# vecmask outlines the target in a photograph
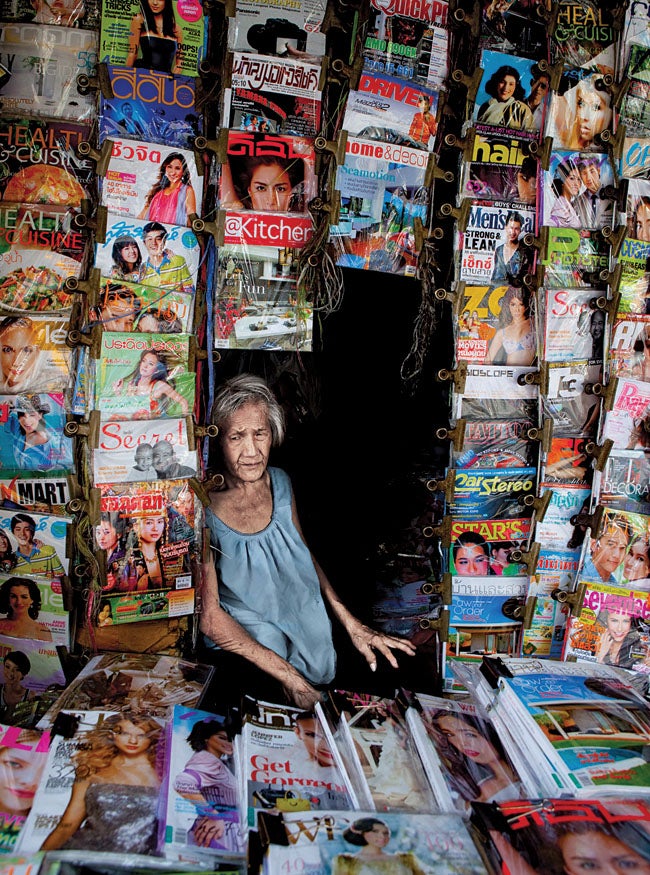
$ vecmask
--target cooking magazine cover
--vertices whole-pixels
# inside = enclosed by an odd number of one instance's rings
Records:
[[[541,177],[541,170],[538,160],[529,153],[528,145],[535,139],[534,133],[518,132],[499,132],[495,130],[487,130],[475,133],[471,158],[462,164],[460,195],[485,200],[494,200],[511,204],[519,203],[532,207],[536,207],[538,194],[538,182]]]
[[[194,298],[189,293],[162,288],[158,286],[111,280],[107,279],[101,282],[98,300],[91,301],[90,314],[90,323],[99,322],[105,330],[115,332],[144,332],[185,333],[191,330],[193,322]]]
[[[112,152],[105,175],[101,180],[101,202],[109,211],[151,222],[181,225],[191,225],[190,215],[201,213],[203,190],[203,176],[199,174],[194,153],[188,150],[135,140],[114,140]]]
[[[534,269],[534,252],[523,244],[524,235],[536,233],[535,209],[526,204],[495,201],[480,201],[474,200],[470,209],[468,223],[465,231],[459,234],[460,265],[459,280],[476,285],[520,284],[525,274]]]
[[[330,227],[330,240],[335,252],[337,264],[347,267],[385,272],[412,277],[416,274],[418,252],[416,248],[415,221],[418,217],[426,228],[430,203],[430,191],[424,184],[428,159],[426,153],[407,147],[348,138],[345,162],[337,168],[336,187],[341,195],[341,206],[338,224]]]
[[[115,66],[108,64],[107,69],[113,95],[109,98],[99,91],[99,140],[129,138],[186,149],[191,149],[194,138],[203,132],[202,113],[195,108],[195,77],[179,75],[173,76],[150,69],[141,69],[133,67]]]
[[[102,420],[151,419],[184,416],[191,412],[194,405],[196,375],[193,369],[194,358],[190,348],[191,335],[182,334],[127,334],[102,331],[100,356],[95,363],[95,407],[101,411]]]
[[[619,31],[616,25],[613,10],[604,8],[592,0],[560,0],[558,7],[557,22],[550,41],[552,62],[561,61],[564,65],[598,70],[602,73],[615,74],[617,66],[617,46]]]
[[[230,88],[225,89],[223,116],[229,128],[245,131],[308,137],[315,137],[320,132],[322,94],[319,86],[321,75],[321,64],[310,64],[288,58],[279,59],[261,55],[235,52],[233,56]]]
[[[321,0],[280,0],[276,3],[265,0],[239,0],[236,16],[228,20],[228,47],[230,51],[250,52],[275,57],[305,60],[318,63],[326,50],[325,35],[319,31],[325,15],[326,3]]]
[[[172,0],[171,16],[167,11],[162,24],[162,35],[151,7],[143,6],[136,0],[129,3],[122,0],[102,0],[102,9],[99,60],[109,64],[155,70],[169,74],[181,74],[197,77],[198,65],[203,58],[206,38],[203,11],[200,0]]]
[[[90,126],[66,122],[19,118],[2,118],[0,122],[0,160],[3,166],[3,176],[0,182],[0,196],[2,200],[18,203],[36,203],[80,207],[82,198],[91,198],[94,188],[94,165],[90,159],[77,157],[76,150],[80,142],[90,140]]]
[[[21,476],[17,484],[19,489],[26,488],[24,477],[30,473],[74,470],[72,439],[65,436],[63,432],[66,421],[66,408],[63,395],[59,393],[39,394],[0,395],[0,469],[4,475],[14,471]],[[46,489],[41,497],[38,488],[31,487],[31,493],[37,501],[41,498],[59,498],[61,494],[51,494]]]
[[[491,286],[463,286],[463,298],[459,300],[459,312],[456,349],[457,359],[473,363],[515,366],[531,366],[537,358],[537,341],[535,319],[533,310],[534,300],[527,288],[522,285],[499,284]],[[519,247],[524,251],[524,245],[517,242],[510,263],[514,269]],[[534,255],[521,251],[522,273],[528,257],[532,261]],[[505,243],[497,255],[497,271],[501,263]],[[514,236],[518,223],[510,222]]]
[[[133,482],[147,482],[153,480],[187,479],[196,476],[198,464],[197,451],[190,448],[187,418],[154,421],[111,421],[100,424],[98,443],[94,451],[94,479],[96,484]]]
[[[65,28],[16,23],[0,24],[0,65],[11,75],[0,86],[0,95],[4,113],[67,120],[78,122],[91,122],[95,114],[95,99],[93,94],[79,95],[76,79],[79,74],[94,75],[97,61],[97,38],[94,32],[69,27]]]
[[[163,589],[192,590],[192,556],[196,557],[200,540],[202,516],[198,501],[186,482],[182,480],[159,480],[148,483],[118,483],[100,486],[100,518],[94,529],[96,549],[105,552],[107,576],[102,588],[104,594],[140,593]],[[99,625],[111,625],[118,621],[115,612],[106,610],[105,616],[100,609]],[[123,616],[134,616],[139,606],[134,607],[126,600],[124,609],[117,612]],[[153,606],[142,613],[143,618],[156,612]],[[178,594],[179,605],[183,598]]]

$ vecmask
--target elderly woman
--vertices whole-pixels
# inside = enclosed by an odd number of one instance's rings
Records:
[[[320,698],[314,685],[326,685],[334,678],[335,654],[325,600],[373,671],[377,668],[375,651],[382,653],[393,667],[398,667],[392,648],[411,654],[416,651],[409,642],[374,632],[352,616],[340,600],[307,546],[302,533],[288,476],[279,469],[267,467],[271,447],[280,443],[284,434],[284,417],[280,407],[263,380],[245,373],[226,382],[216,395],[212,419],[219,428],[224,467],[225,489],[211,493],[211,506],[205,511],[216,563],[209,561],[204,567],[204,588],[201,627],[207,644],[238,654],[276,679],[296,706],[308,709]]]

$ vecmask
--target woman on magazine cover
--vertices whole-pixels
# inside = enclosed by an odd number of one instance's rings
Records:
[[[531,365],[535,359],[536,351],[536,340],[530,316],[529,304],[525,299],[525,293],[523,289],[510,286],[502,298],[500,320],[501,326],[496,332],[490,343],[486,359],[487,363],[514,365]]]
[[[138,217],[140,219],[184,226],[190,224],[189,216],[197,211],[196,195],[190,180],[190,174],[185,157],[179,152],[172,152],[165,158],[161,164],[158,178],[145,197],[144,206]]]
[[[11,651],[3,658],[3,670],[4,680],[0,688],[0,722],[12,725],[16,719],[16,712],[21,704],[29,702],[35,698],[35,692],[22,685],[23,679],[28,675],[31,669],[31,663],[26,654],[21,651]]]
[[[18,396],[11,412],[6,426],[13,440],[12,449],[15,462],[19,469],[33,471],[43,471],[68,468],[72,467],[72,449],[69,441],[48,427],[44,417],[51,412],[50,404],[38,395]]]
[[[35,323],[28,317],[13,317],[6,317],[0,321],[0,393],[9,393],[13,394],[25,390],[35,381],[39,354],[39,332]]]
[[[4,531],[0,531],[0,571],[7,573],[12,571],[15,567],[18,560],[11,543],[7,535]]]
[[[302,212],[304,208],[304,197],[303,188],[305,180],[305,166],[302,158],[285,158],[272,156],[250,157],[241,162],[230,161],[234,191],[238,200],[226,205],[232,209],[249,209],[266,212]]]
[[[525,93],[520,83],[520,75],[516,68],[509,65],[503,65],[496,70],[485,85],[485,91],[491,98],[479,107],[476,123],[516,130],[532,130],[534,126],[533,114],[524,101]]]
[[[154,349],[142,351],[137,367],[126,377],[117,381],[114,386],[116,394],[121,394],[124,389],[127,395],[142,398],[146,406],[131,416],[135,419],[155,419],[164,415],[170,403],[176,404],[180,407],[182,416],[188,415],[189,409],[187,400],[177,392],[168,381],[169,372],[163,355]]]
[[[551,184],[551,188],[556,197],[551,210],[549,220],[552,226],[578,229],[582,228],[582,222],[575,209],[573,204],[580,191],[582,184],[577,164],[572,157],[567,157],[558,166]]]
[[[129,67],[135,67],[167,73],[181,73],[182,61],[180,49],[183,39],[183,34],[175,19],[173,0],[140,0],[140,11],[133,16],[130,29],[129,50],[124,64]]]
[[[135,545],[127,549],[125,567],[123,573],[124,578],[120,586],[120,590],[130,592],[135,591],[140,592],[157,589],[164,586],[163,565],[161,555],[161,547],[166,541],[167,516],[164,514],[133,518],[133,531],[135,538]]]
[[[133,282],[140,282],[143,273],[142,262],[142,255],[137,242],[135,238],[129,235],[122,235],[115,240],[111,252],[113,263],[110,273],[110,278]]]
[[[638,630],[639,620],[626,611],[606,608],[598,612],[597,621],[601,628],[601,632],[597,641],[595,654],[597,662],[629,669],[642,658],[638,651],[641,635]]]
[[[570,92],[556,99],[554,118],[560,148],[573,151],[582,151],[593,148],[595,139],[605,128],[611,119],[611,111],[608,100],[608,95],[606,89],[598,90],[595,86],[595,82],[598,77],[594,76],[583,79],[575,86],[575,107],[571,107],[567,98]]]
[[[52,640],[51,631],[42,623],[36,622],[41,608],[41,594],[35,581],[29,578],[17,577],[10,577],[0,585],[0,613],[6,614],[6,618],[0,620],[0,634],[10,635],[14,637],[48,641]]]
[[[157,746],[162,728],[155,720],[128,712],[109,717],[84,735],[83,746],[73,754],[75,777],[69,802],[58,824],[41,845],[41,850],[76,849],[122,853],[150,854],[155,852],[157,840],[157,814],[160,780],[156,764]]]
[[[0,815],[24,818],[32,808],[34,797],[40,782],[46,759],[45,753],[36,753],[35,750],[41,738],[41,733],[30,729],[24,729],[17,737],[13,746],[0,746]],[[10,850],[3,842],[4,851]],[[15,825],[19,827],[22,821],[18,820]]]
[[[361,847],[356,854],[339,854],[332,861],[332,875],[367,875],[385,873],[392,875],[425,875],[427,869],[412,851],[388,853],[385,850],[391,839],[390,829],[384,821],[371,817],[357,819],[343,833],[343,838],[352,845]]]

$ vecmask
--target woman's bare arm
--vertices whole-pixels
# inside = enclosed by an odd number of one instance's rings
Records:
[[[58,849],[74,835],[83,822],[86,816],[85,795],[89,784],[88,780],[74,782],[69,802],[58,824],[45,840],[39,850],[47,851]]]

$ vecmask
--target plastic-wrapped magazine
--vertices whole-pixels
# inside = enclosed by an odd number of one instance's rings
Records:
[[[370,15],[363,47],[364,71],[368,73],[383,73],[416,82],[437,89],[442,88],[448,72],[447,60],[448,52],[448,3],[442,0],[428,4],[406,3],[385,5],[378,0],[370,2]],[[400,12],[395,14],[397,4]]]
[[[141,333],[137,335],[102,331],[100,354],[95,364],[95,407],[101,411],[102,419],[109,420],[165,418],[186,415],[191,412],[194,405],[196,375],[193,368],[194,358],[189,334],[161,334]]]
[[[115,139],[105,176],[101,180],[101,202],[110,211],[122,215],[168,225],[191,225],[190,216],[201,212],[204,176],[199,174],[195,154],[187,150],[137,140]]]
[[[17,23],[0,25],[0,65],[11,74],[0,86],[0,95],[4,113],[71,120],[77,122],[92,121],[95,111],[95,98],[93,94],[82,95],[78,92],[76,79],[79,74],[94,75],[97,58],[97,38],[96,33],[86,30]]]
[[[366,791],[378,811],[400,810],[414,812],[425,810],[432,807],[433,797],[397,700],[348,691],[337,690],[331,693],[331,706],[352,742],[357,762],[360,767],[366,787]]]
[[[650,134],[650,46],[632,45],[629,51],[629,59],[627,69],[627,73],[630,83],[621,103],[621,115],[626,127],[626,133],[628,137],[648,138]]]
[[[114,595],[112,590],[103,596],[100,603],[98,622],[99,626],[115,626],[131,623],[165,619],[190,615],[195,612],[195,588],[189,587],[175,590],[165,589],[155,590],[149,583],[146,591],[129,591],[119,595]],[[142,575],[138,582],[139,584],[146,575],[143,565],[141,565]]]
[[[411,638],[421,629],[420,620],[438,618],[442,603],[441,596],[431,584],[435,579],[430,558],[424,555],[389,555],[383,562],[379,560],[375,572],[375,583],[372,607],[373,626],[387,634],[402,635]]]
[[[425,227],[427,223],[431,193],[424,184],[428,159],[427,153],[400,145],[365,141],[350,137],[347,142],[345,162],[337,168],[336,187],[341,195],[341,206],[338,224],[330,226],[330,241],[334,247],[337,263],[342,266],[379,271],[413,277],[416,272],[418,252],[416,248],[415,220],[419,218]]]
[[[595,72],[591,70],[565,66],[557,91],[552,94],[545,134],[554,138],[556,148],[579,152],[594,151],[602,151],[602,145],[598,137],[605,130],[610,128],[612,121],[611,97],[608,91],[602,88],[604,74],[613,72],[610,68]]]
[[[523,631],[523,641],[522,652],[527,655],[557,660],[561,655],[568,612],[567,606],[551,597],[555,590],[573,591],[579,563],[580,549],[549,550],[542,546],[539,555],[536,572],[530,579],[528,596],[536,599],[531,625]]]
[[[515,550],[525,550],[531,530],[531,520],[526,518],[502,520],[462,520],[454,519],[451,524],[451,545],[449,549],[449,572],[463,577],[491,575],[511,577],[525,573],[525,565],[512,560],[510,554]]]
[[[519,419],[499,419],[471,421],[466,422],[462,449],[459,453],[452,449],[453,467],[458,468],[491,467],[524,467],[536,464],[538,448],[535,443],[527,439],[527,431],[538,424],[533,420],[523,417]]]
[[[72,440],[64,435],[63,431],[66,421],[66,408],[63,394],[58,393],[41,394],[0,395],[0,464],[3,474],[20,473],[21,477],[30,472],[74,471]],[[37,488],[33,495],[39,494]]]
[[[233,57],[230,88],[225,90],[223,116],[229,128],[247,131],[307,137],[315,137],[320,131],[321,101],[322,94],[319,88],[321,72],[320,65],[287,58],[280,59],[261,55],[236,52]]]
[[[548,483],[558,483],[583,484],[590,483],[588,458],[585,452],[586,440],[581,437],[569,437],[552,437],[550,448],[546,456],[543,469],[543,479]]]
[[[532,420],[536,422],[538,415],[538,404],[536,399],[490,399],[468,398],[464,396],[456,396],[455,405],[458,412],[457,415],[469,420],[483,421],[491,416],[497,419],[509,421],[520,418],[526,421]]]
[[[531,510],[523,505],[523,499],[527,494],[535,495],[537,469],[533,467],[517,467],[513,468],[477,468],[455,471],[454,480],[455,486],[450,510],[453,518],[461,520],[491,520],[515,519],[531,515]]]
[[[504,284],[520,285],[525,274],[534,269],[534,251],[523,243],[524,235],[536,233],[535,209],[528,204],[517,202],[510,202],[474,200],[470,209],[467,227],[460,236],[460,270],[458,279],[477,286],[485,285],[496,286]]]
[[[579,152],[553,151],[550,158],[549,167],[544,173],[543,194],[543,224],[551,227],[582,229],[599,229],[614,226],[614,200],[606,195],[613,191],[615,182],[612,164],[608,155],[594,152],[587,154]]]
[[[314,168],[315,160],[314,139],[306,137],[292,137],[258,132],[229,130],[225,162],[222,167],[219,191],[219,201],[223,209],[261,212],[294,213],[307,213],[307,205],[317,192],[317,181]],[[278,159],[268,164],[269,156]]]
[[[14,562],[14,558],[2,561],[3,572],[0,576],[0,613],[4,615],[0,621],[0,632],[16,638],[28,638],[41,641],[52,642],[56,645],[70,646],[70,615],[64,608],[63,585],[59,579],[34,576],[23,576],[24,572],[17,571],[8,567]],[[67,591],[68,600],[71,595]]]
[[[599,479],[598,486],[599,503],[614,510],[620,510],[635,513],[650,514],[650,455],[632,450],[613,450],[608,456],[603,473]]]
[[[515,769],[486,713],[472,701],[454,701],[418,693],[413,707],[407,711],[407,718],[431,785],[438,790],[437,796],[444,810],[455,810],[462,815],[469,814],[471,802],[478,801],[487,802],[521,798],[525,791]]]
[[[168,777],[164,810],[164,852],[168,858],[178,855],[182,860],[194,854],[199,858],[207,856],[215,860],[242,859],[245,848],[245,832],[240,821],[238,786],[233,758],[233,726],[225,716],[176,705],[169,731],[166,772]]]
[[[626,201],[627,211],[627,237],[631,240],[637,240],[643,243],[650,242],[650,180],[633,178],[627,181],[627,197]]]
[[[535,140],[535,134],[531,132],[504,133],[494,130],[475,132],[472,154],[469,161],[463,163],[461,190],[461,195],[486,200],[494,200],[512,204],[516,203],[534,207],[537,202],[537,188],[541,170],[537,159],[529,154],[529,144]]]
[[[650,674],[650,578],[646,576],[645,580],[630,581],[626,587],[616,586],[603,583],[588,583],[579,617],[569,616],[563,659],[571,661],[582,661],[603,663]]]
[[[0,204],[0,253],[2,257],[0,269],[0,311],[5,314],[32,312],[69,312],[73,297],[65,288],[66,278],[80,276],[86,245],[84,235],[72,227],[74,211],[64,206],[10,203],[6,201]]]
[[[599,232],[591,231],[579,231],[569,228],[549,228],[547,256],[543,261],[545,267],[544,281],[548,289],[566,289],[590,287],[595,290],[605,291],[608,286],[601,273],[609,271],[611,254],[610,247]]]
[[[55,476],[31,477],[17,475],[8,479],[0,478],[0,506],[46,513],[64,514],[65,506],[71,497],[70,483],[67,476]]]
[[[109,212],[107,219],[105,241],[95,246],[95,263],[102,275],[116,282],[125,281],[155,287],[160,290],[194,294],[201,256],[199,242],[193,232],[185,225],[174,225],[140,219],[132,219]]]
[[[612,408],[606,413],[602,433],[602,440],[611,439],[614,443],[613,448],[619,450],[650,450],[649,437],[646,424],[650,415],[650,383],[625,378],[621,378],[617,381]]]
[[[586,484],[552,483],[541,482],[539,493],[543,497],[547,492],[551,492],[551,498],[543,520],[538,520],[535,532],[535,537],[545,548],[560,550],[566,549],[573,535],[574,525],[571,521],[588,504],[591,493],[590,487]]]
[[[532,4],[524,0],[509,0],[499,3],[492,0],[481,0],[481,45],[494,51],[506,53],[516,50],[523,56],[535,59],[546,57],[548,38],[543,18],[544,0],[533,0]],[[528,92],[528,82],[523,82],[524,86]],[[533,90],[531,82],[531,94]]]
[[[627,314],[619,314],[614,323],[610,345],[610,352],[608,366],[610,377],[622,377],[631,378],[645,382],[650,382],[650,317],[645,315]]]
[[[2,320],[0,331],[0,340],[3,347],[9,351],[0,365],[0,391],[7,395],[19,395],[36,392],[53,393],[60,392],[68,388],[71,377],[70,370],[72,353],[66,343],[68,319],[31,313],[23,316],[9,316]]]
[[[553,419],[553,433],[558,436],[591,436],[596,432],[600,410],[600,401],[598,397],[585,392],[585,385],[598,383],[601,379],[602,369],[600,363],[583,360],[565,364],[554,361],[548,365],[549,386],[547,395],[541,397],[545,414]]]
[[[436,116],[438,101],[438,91],[397,78],[385,75],[362,73],[356,90],[350,90],[343,125],[351,136],[420,149],[433,152],[437,127]]]
[[[100,142],[107,138],[115,140],[125,137],[187,149],[191,148],[194,138],[203,132],[202,114],[195,107],[195,79],[190,76],[170,76],[155,70],[109,65],[107,69],[113,95],[109,98],[100,93],[99,116],[99,136]]]
[[[141,481],[186,479],[196,476],[198,464],[197,453],[190,441],[194,436],[188,433],[188,422],[185,418],[156,421],[111,421],[100,424],[98,442],[94,452],[94,473],[95,483],[123,483],[127,481]]]
[[[620,172],[627,178],[650,178],[650,151],[648,148],[648,139],[643,137],[628,137],[624,137],[623,151],[620,166]]]
[[[5,21],[20,21],[69,27],[81,27],[89,29],[98,28],[99,24],[101,3],[97,0],[63,0],[59,2],[50,4],[45,2],[31,2],[31,0],[1,0],[0,5],[0,20]]]
[[[303,60],[318,61],[325,53],[325,35],[319,31],[324,17],[326,4],[320,0],[282,0],[271,3],[266,0],[239,0],[236,17],[230,18],[228,24],[228,47],[230,51],[252,52],[270,56],[296,58]]]
[[[528,576],[499,577],[463,576],[454,574],[452,578],[452,598],[449,621],[453,630],[470,635],[472,639],[471,652],[475,654],[486,648],[477,641],[477,635],[484,638],[486,634],[520,625],[515,618],[515,609],[523,607],[529,584]]]
[[[89,140],[91,127],[71,122],[50,121],[22,118],[5,118],[0,121],[0,156],[4,169],[4,175],[0,183],[1,199],[17,203],[38,203],[79,207],[83,198],[90,198],[93,190],[94,168],[92,160],[77,157],[76,148],[80,142]]]
[[[32,853],[39,850],[78,849],[124,853],[157,854],[158,809],[164,750],[164,724],[153,716],[132,712],[115,713],[105,710],[61,714],[69,738],[56,734],[52,740],[46,766],[46,777],[39,785],[31,811],[20,837],[19,848],[20,853]],[[139,777],[136,784],[133,779],[135,773]]]
[[[632,787],[628,798],[622,799],[613,797],[595,800],[561,799],[550,798],[500,802],[494,805],[474,804],[472,822],[494,872],[502,875],[525,872],[529,875],[548,875],[552,873],[580,871],[614,871],[618,867],[641,872],[650,865],[648,846],[650,831],[650,807],[647,800],[635,799]]]
[[[65,687],[66,681],[55,643],[33,639],[11,637],[0,633],[0,651],[3,655],[2,669],[0,673],[0,721],[15,726],[32,727]]]
[[[100,285],[99,294],[95,300],[91,298],[90,321],[101,323],[105,330],[115,332],[143,332],[186,333],[192,329],[194,297],[186,293],[153,285],[105,280]]]
[[[625,20],[622,31],[619,49],[620,59],[620,69],[626,69],[629,53],[634,45],[650,46],[650,30],[647,0],[641,0],[636,7],[627,7],[625,11]]]
[[[619,285],[621,296],[619,308],[619,313],[631,313],[641,315],[650,315],[650,304],[648,300],[648,285],[650,277],[648,270],[648,260],[650,256],[650,244],[634,239],[624,238],[619,255],[618,261],[621,266],[621,277]]]
[[[579,575],[581,580],[610,583],[615,585],[644,579],[650,575],[650,566],[645,550],[650,524],[650,518],[642,514],[605,508],[602,521],[597,536],[585,541]]]
[[[161,34],[152,13],[140,6],[138,0],[129,3],[122,0],[102,0],[101,34],[99,53],[99,60],[108,63],[155,70],[170,74],[198,75],[198,65],[204,54],[205,29],[202,5],[199,0],[173,0],[170,14],[165,20]]]
[[[545,310],[544,360],[548,362],[568,362],[585,359],[602,362],[604,341],[606,333],[607,315],[605,311],[590,306],[597,296],[595,291],[588,289],[546,289]]]
[[[196,553],[202,521],[201,506],[185,480],[157,480],[145,483],[116,483],[100,486],[100,519],[95,528],[95,543],[98,550],[104,550],[106,555],[107,580],[101,583],[105,595],[137,593],[163,589],[188,590],[192,587],[191,556]],[[104,617],[100,616],[100,625],[109,625],[116,621],[119,614],[129,614],[128,608]],[[153,606],[141,612],[143,618],[156,612]],[[175,598],[183,599],[180,593]]]
[[[214,672],[214,667],[203,664],[186,661],[177,657],[135,653],[111,653],[94,656],[90,660],[42,718],[39,723],[39,728],[46,729],[52,725],[61,711],[103,711],[108,707],[115,712],[134,712],[145,713],[162,721],[170,721],[174,705],[183,705],[190,709],[200,706],[202,695]]]
[[[467,692],[467,690],[457,678],[456,674],[458,665],[476,667],[480,665],[485,653],[505,655],[515,654],[521,652],[522,626],[521,621],[512,621],[509,625],[457,627],[450,626],[448,640],[445,645],[443,666],[444,672],[443,688],[445,692]]]
[[[58,577],[68,572],[69,564],[67,550],[68,531],[74,522],[71,518],[48,514],[26,513],[5,508],[0,508],[0,529],[5,535],[8,542],[4,548],[4,555],[9,558],[12,573],[23,575],[43,575],[47,577]]]
[[[33,803],[35,793],[41,779],[46,761],[49,743],[49,733],[41,733],[34,730],[0,724],[0,872],[9,874],[9,870],[3,867],[10,865],[13,859],[6,855],[14,853],[16,844]],[[12,871],[13,875],[25,870],[18,865]]]
[[[525,100],[528,83],[536,78],[533,74],[534,61],[519,56],[485,49],[481,54],[481,66],[484,72],[477,92],[473,118],[479,131],[494,129],[501,133],[508,131],[531,131],[539,133],[544,114],[536,116]]]
[[[559,61],[568,66],[581,67],[615,75],[617,68],[617,61],[619,29],[616,25],[613,10],[604,8],[594,0],[561,0],[558,4],[557,23],[552,33],[550,42],[552,62]]]
[[[0,857],[0,875],[37,875],[43,870],[41,869],[44,859],[42,852],[28,856],[23,856],[11,855]]]
[[[463,394],[456,396],[458,409],[457,417],[465,416],[463,409],[466,400],[482,399],[482,403],[499,401],[498,414],[499,418],[515,418],[520,410],[530,409],[529,405],[524,403],[538,398],[538,392],[535,386],[518,379],[528,373],[535,373],[537,369],[530,367],[489,364],[485,365],[469,363],[467,367],[467,377]],[[512,417],[506,412],[510,402],[518,402],[513,409]],[[484,409],[491,409],[493,405],[489,404]]]
[[[349,809],[352,805],[349,783],[338,753],[330,744],[324,723],[318,715],[298,709],[247,698],[244,702],[241,757],[244,792],[244,809],[249,813],[241,821],[253,826],[257,811],[320,811],[326,809]]]
[[[495,263],[493,274],[502,273],[501,284],[488,286],[465,285],[459,301],[456,352],[457,359],[480,364],[518,366],[523,367],[532,365],[537,357],[537,341],[534,308],[534,298],[522,283],[523,277],[532,265],[535,256],[517,240],[515,244],[504,243],[495,253]],[[520,222],[509,221],[510,232],[513,238]],[[506,285],[510,281],[519,285]],[[512,254],[507,261],[507,254]]]

